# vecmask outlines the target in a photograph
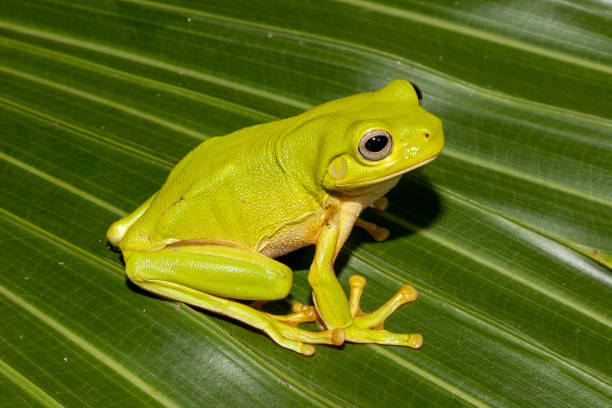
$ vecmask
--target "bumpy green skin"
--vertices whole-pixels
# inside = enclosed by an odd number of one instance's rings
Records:
[[[310,342],[280,327],[281,341],[267,329],[268,315],[255,309],[235,311],[235,304],[228,305],[208,295],[266,300],[281,297],[291,286],[291,270],[271,259],[309,244],[317,244],[317,251],[309,279],[313,286],[317,315],[330,330],[341,329],[346,340],[370,343],[371,338],[351,338],[348,334],[359,319],[349,308],[346,298],[333,275],[332,263],[362,209],[372,204],[396,184],[402,174],[435,158],[444,146],[441,122],[421,107],[413,86],[407,81],[395,80],[379,91],[359,94],[329,102],[291,118],[245,128],[223,137],[209,139],[190,152],[172,171],[161,189],[129,216],[112,224],[107,235],[110,242],[120,248],[124,255],[128,277],[144,288],[168,297],[204,307],[237,318],[265,331],[281,345],[306,354],[315,351],[301,342]],[[384,159],[373,161],[364,159],[357,151],[361,138],[370,130],[384,130],[393,136],[393,151]],[[299,344],[283,344],[285,340]],[[237,259],[231,268],[226,265]]]

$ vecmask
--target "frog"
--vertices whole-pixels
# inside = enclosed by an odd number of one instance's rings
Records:
[[[355,94],[327,102],[292,117],[247,127],[221,137],[211,137],[194,148],[172,169],[162,187],[130,214],[112,224],[107,231],[108,241],[122,252],[127,279],[145,291],[234,319],[266,334],[278,345],[306,356],[315,354],[315,344],[339,346],[347,342],[405,346],[415,349],[422,347],[423,337],[417,333],[396,333],[385,330],[383,324],[400,306],[416,300],[419,292],[409,284],[403,285],[394,296],[373,312],[364,313],[359,305],[366,281],[362,275],[349,277],[349,297],[344,291],[334,271],[334,262],[354,226],[364,229],[376,241],[387,240],[390,230],[362,219],[359,214],[368,207],[384,212],[388,205],[387,192],[397,184],[402,175],[426,164],[438,157],[445,143],[441,121],[422,107],[422,94],[416,84],[397,78],[378,90]],[[309,245],[316,246],[307,279],[312,291],[312,305],[295,303],[290,313],[283,315],[266,312],[261,306],[266,302],[284,299],[289,295],[293,282],[293,271],[275,258]],[[301,328],[299,324],[314,322],[319,325],[319,330]]]

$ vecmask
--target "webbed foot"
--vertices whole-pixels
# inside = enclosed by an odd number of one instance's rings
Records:
[[[421,347],[423,342],[423,337],[419,334],[400,334],[389,332],[383,329],[384,321],[402,305],[406,303],[415,301],[418,297],[418,293],[415,288],[409,285],[405,285],[390,299],[382,306],[373,312],[369,313],[364,313],[360,307],[360,301],[365,285],[366,281],[364,277],[358,275],[354,275],[349,279],[350,291],[349,307],[354,320],[354,325],[345,329],[345,333],[346,341],[361,343],[373,343],[393,345],[402,345],[417,349]]]

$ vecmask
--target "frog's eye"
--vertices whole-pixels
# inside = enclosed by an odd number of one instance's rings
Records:
[[[423,98],[422,93],[418,86],[411,82],[410,82],[414,89],[417,95],[419,102],[420,105],[421,103]]]
[[[393,145],[393,141],[391,135],[387,132],[383,130],[371,130],[364,135],[360,140],[358,149],[359,153],[364,159],[372,161],[380,160],[388,156],[391,152]]]

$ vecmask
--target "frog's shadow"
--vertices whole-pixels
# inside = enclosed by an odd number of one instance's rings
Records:
[[[395,222],[371,209],[363,211],[362,217],[367,220],[389,229],[391,234],[388,240],[394,240],[417,233],[412,227],[424,228],[431,224],[441,213],[440,199],[431,184],[424,175],[415,172],[402,178],[397,187],[390,191],[386,196],[389,200],[389,207],[386,211],[394,218],[401,219],[401,222]],[[306,280],[307,273],[314,256],[315,246],[309,246],[278,258],[278,261],[290,267],[294,272],[294,287],[296,281],[302,282]],[[362,245],[373,242],[372,238],[363,230],[355,227],[334,264],[334,269],[338,275],[344,268],[351,257],[351,252]],[[277,314],[286,314],[291,313],[290,296],[282,300],[268,302],[264,306],[265,311]],[[132,290],[138,293],[149,297],[166,300],[161,297],[141,289],[126,278],[126,285]],[[250,327],[238,321],[198,308],[194,308],[211,316],[215,316],[247,328]],[[313,304],[310,296],[296,296],[307,304]]]
[[[386,195],[389,201],[389,207],[385,212],[379,213],[372,209],[365,209],[360,217],[390,230],[388,241],[392,241],[415,234],[417,230],[425,228],[433,222],[441,213],[440,198],[427,178],[417,171],[402,178],[396,187]],[[362,228],[354,227],[348,239],[334,264],[334,268],[337,273],[344,268],[350,257],[350,252],[363,244],[373,243],[373,239]],[[295,271],[308,270],[313,259],[315,250],[314,246],[308,246],[276,259],[285,264]],[[390,217],[402,220],[395,223]],[[385,213],[391,215],[386,218]]]

